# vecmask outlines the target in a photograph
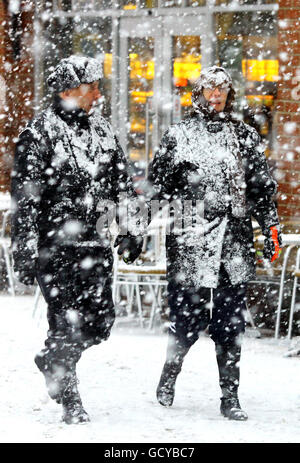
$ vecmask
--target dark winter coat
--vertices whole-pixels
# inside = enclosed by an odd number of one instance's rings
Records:
[[[20,136],[17,144],[14,168],[12,174],[12,196],[13,204],[12,235],[15,270],[21,272],[32,271],[39,249],[63,245],[88,246],[102,246],[107,260],[107,268],[110,272],[112,265],[112,255],[109,239],[100,238],[95,225],[100,215],[96,208],[100,200],[109,200],[117,203],[119,194],[124,193],[130,196],[134,193],[126,158],[108,122],[98,114],[88,116],[85,112],[79,109],[71,112],[65,111],[59,100],[30,122]]]
[[[197,112],[181,122],[170,127],[163,136],[160,147],[153,160],[150,172],[149,179],[154,189],[153,199],[173,201],[174,199],[204,201],[204,220],[201,226],[205,233],[199,236],[194,227],[180,235],[170,232],[166,237],[168,278],[187,286],[217,288],[220,265],[222,261],[233,285],[248,281],[255,276],[255,255],[251,217],[255,218],[266,235],[270,226],[278,224],[278,217],[272,197],[276,191],[276,182],[271,176],[258,133],[250,126],[240,121],[233,121],[229,116],[223,121],[212,122],[202,112]],[[234,211],[238,210],[231,188],[231,172],[238,168],[238,161],[242,165],[246,206],[245,213],[240,217]]]

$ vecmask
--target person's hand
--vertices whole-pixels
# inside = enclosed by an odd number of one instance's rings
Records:
[[[114,248],[118,246],[118,254],[123,256],[123,260],[126,264],[130,264],[135,261],[142,251],[143,243],[143,237],[139,236],[127,235],[118,235],[114,244]]]
[[[27,286],[33,286],[35,278],[35,269],[34,271],[30,269],[31,270],[27,269],[26,270],[22,270],[15,272],[15,275],[18,281],[23,284]]]
[[[280,230],[279,226],[271,226],[267,235],[265,235],[264,244],[263,254],[264,258],[272,262],[273,262],[279,257],[282,250],[281,248],[282,244],[282,239]]]
[[[37,265],[37,260],[38,259],[34,258],[27,259],[21,258],[14,259],[14,267],[15,271],[14,273],[17,280],[21,283],[27,286],[32,286],[34,285],[34,281],[36,277]]]

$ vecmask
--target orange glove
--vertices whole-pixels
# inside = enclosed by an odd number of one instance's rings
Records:
[[[280,231],[279,226],[271,226],[269,230],[269,235],[265,236],[263,253],[264,258],[273,262],[279,257],[282,250],[281,248],[282,244],[281,232]]]

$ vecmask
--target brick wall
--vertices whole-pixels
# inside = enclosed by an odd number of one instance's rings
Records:
[[[275,154],[277,168],[276,175],[279,184],[278,205],[278,210],[281,221],[292,220],[300,222],[300,0],[279,0],[278,23],[278,42],[279,72],[278,93],[276,103],[276,110],[274,127],[277,139]]]
[[[20,11],[9,11],[7,1],[0,0],[0,191],[4,191],[9,190],[10,184],[10,175],[13,158],[15,142],[20,130],[32,116],[33,112],[32,106],[33,96],[33,80],[34,74],[32,42],[33,44],[33,4],[27,0],[21,3],[20,7]]]
[[[7,108],[8,100],[7,92],[8,84],[8,72],[10,68],[10,56],[11,56],[8,37],[7,11],[5,3],[7,2],[0,1],[0,115],[1,113],[0,120],[0,191],[5,188],[5,183],[7,183],[6,175],[6,164],[5,159],[7,151],[7,144],[6,131],[8,123],[8,112]]]

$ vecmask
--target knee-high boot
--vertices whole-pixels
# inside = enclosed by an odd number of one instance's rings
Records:
[[[240,370],[239,365],[241,354],[241,347],[237,345],[233,344],[229,346],[216,345],[216,354],[219,373],[219,382],[222,393],[220,410],[222,415],[230,419],[243,421],[248,418],[247,413],[241,409],[238,397],[238,391],[240,375]]]
[[[171,335],[169,335],[167,351],[167,356],[166,361],[163,368],[158,386],[156,392],[157,399],[160,404],[164,406],[171,406],[173,403],[175,392],[175,385],[177,377],[181,370],[184,358],[188,351],[190,347],[187,347],[180,343],[178,339]]]
[[[48,347],[44,348],[35,356],[34,360],[37,366],[44,376],[48,393],[50,397],[58,403],[61,403],[63,392],[71,378],[76,378],[76,364],[80,358],[83,350],[79,344],[73,344],[73,345],[62,340],[54,339],[51,347],[49,340],[47,340]]]
[[[91,421],[88,414],[83,407],[82,401],[78,389],[78,380],[75,371],[74,374],[69,377],[66,386],[63,391],[61,397],[61,401],[63,409],[63,413],[62,420],[67,424],[77,424]]]

